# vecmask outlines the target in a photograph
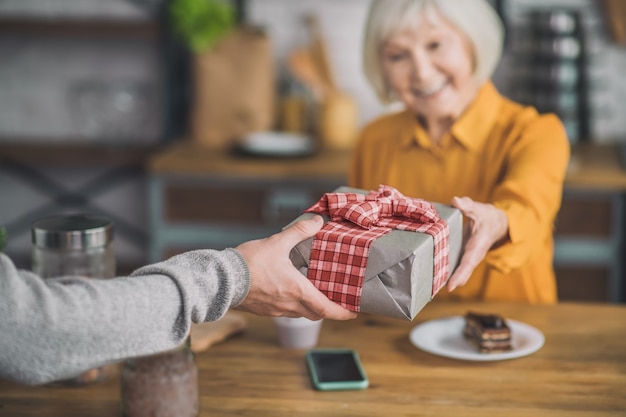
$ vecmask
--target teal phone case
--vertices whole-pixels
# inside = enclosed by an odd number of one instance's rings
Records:
[[[312,383],[315,389],[323,391],[340,390],[355,390],[367,388],[369,384],[366,374],[363,369],[358,353],[350,349],[311,349],[306,354],[306,359]]]

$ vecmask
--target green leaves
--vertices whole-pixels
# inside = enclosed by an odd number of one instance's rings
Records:
[[[221,0],[172,0],[170,7],[170,14],[174,30],[181,36],[193,52],[202,52],[208,50],[224,35],[235,25],[235,11],[233,6]]]
[[[4,247],[6,242],[7,236],[7,232],[5,227],[0,227],[0,252]]]

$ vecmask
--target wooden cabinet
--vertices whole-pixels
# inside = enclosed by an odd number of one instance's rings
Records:
[[[201,150],[189,144],[181,144],[153,158],[150,164],[150,218],[151,228],[150,261],[157,261],[180,251],[196,248],[222,248],[236,245],[249,239],[265,237],[278,231],[328,191],[344,184],[350,156],[345,152],[323,152],[311,158],[291,159],[241,158],[224,152]],[[559,298],[563,301],[624,301],[624,195],[626,176],[616,164],[614,150],[576,147],[568,174],[562,207],[558,215],[555,231],[555,266],[559,288]]]
[[[555,231],[555,268],[557,276],[560,300],[582,301],[623,301],[623,262],[624,230],[623,223],[624,207],[622,194],[617,192],[569,190],[566,189],[562,206],[557,219]]]
[[[266,237],[279,231],[319,199],[323,194],[336,188],[344,183],[343,178],[321,178],[314,180],[299,179],[280,181],[257,179],[226,179],[210,176],[201,178],[183,177],[170,177],[165,175],[151,180],[150,186],[152,231],[150,253],[150,261],[157,261],[186,250],[201,248],[222,249],[226,247],[233,247],[245,241]]]
[[[624,200],[626,196],[626,176],[619,146],[577,145],[573,149],[565,184],[564,199],[556,221],[554,262],[559,286],[560,300],[601,301],[626,302],[624,267],[626,228],[624,222],[626,211]]]
[[[158,261],[181,251],[198,248],[210,248],[221,249],[234,246],[248,240],[266,237],[281,230],[304,210],[312,205],[325,193],[345,184],[348,159],[345,152],[322,152],[314,157],[286,159],[258,158],[235,156],[226,152],[203,150],[188,144],[183,144],[152,159],[150,167],[150,218],[151,228],[150,261]]]

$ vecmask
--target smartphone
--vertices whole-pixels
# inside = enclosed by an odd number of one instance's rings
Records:
[[[313,349],[306,352],[306,359],[312,382],[315,389],[324,391],[333,390],[350,390],[363,389],[368,387],[369,383],[368,379],[363,369],[357,352],[350,349]]]

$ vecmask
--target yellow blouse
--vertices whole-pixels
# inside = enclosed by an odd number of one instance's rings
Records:
[[[555,115],[539,115],[534,108],[522,106],[500,95],[492,83],[488,81],[480,90],[475,100],[442,139],[439,145],[435,145],[410,111],[384,115],[370,123],[363,129],[355,149],[348,182],[351,186],[364,189],[376,189],[379,184],[388,184],[408,196],[449,204],[454,196],[468,196],[476,201],[493,204],[505,212],[509,223],[509,241],[488,253],[485,259],[476,269],[467,284],[450,293],[443,288],[435,299],[461,300],[506,301],[536,303],[552,303],[557,301],[556,282],[553,266],[553,224],[561,203],[563,184],[570,153],[569,143],[562,124]]]

